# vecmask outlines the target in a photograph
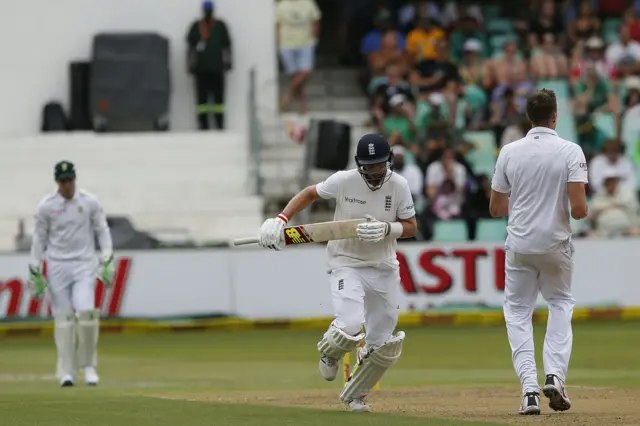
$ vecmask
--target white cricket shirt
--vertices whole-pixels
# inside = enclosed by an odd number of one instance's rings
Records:
[[[368,187],[357,169],[345,171],[340,171],[332,175],[326,180],[316,186],[317,193],[324,199],[336,199],[335,221],[362,218],[368,214],[380,221],[387,222],[393,222],[399,219],[408,219],[415,216],[415,210],[411,194],[406,179],[396,173],[390,172],[391,176],[388,181],[384,183],[380,189],[373,191]],[[388,235],[383,242],[375,243],[367,243],[354,239],[330,241],[327,245],[328,264],[330,269],[346,266],[351,267],[376,267],[384,269],[398,269],[398,262],[396,256],[397,239]]]
[[[73,199],[68,200],[61,196],[58,192],[45,196],[38,205],[35,217],[35,227],[31,251],[31,260],[33,265],[38,265],[45,255],[47,260],[96,260],[95,235],[98,239],[104,259],[112,255],[112,241],[104,212],[97,198],[88,192],[77,189]]]
[[[580,146],[560,138],[553,129],[542,127],[535,127],[529,131],[524,138],[503,147],[498,158],[492,182],[492,189],[501,193],[510,193],[506,247],[514,252],[526,254],[556,252],[571,239],[571,235],[569,199],[567,189],[567,182],[588,182],[587,166],[584,154]]]

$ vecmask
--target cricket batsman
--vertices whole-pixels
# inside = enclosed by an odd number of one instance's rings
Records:
[[[106,287],[112,286],[115,270],[110,232],[103,210],[97,198],[88,192],[76,189],[76,174],[74,165],[66,160],[55,165],[54,176],[59,188],[55,193],[45,196],[37,206],[29,272],[29,287],[34,297],[40,298],[48,288],[54,320],[54,338],[57,349],[57,377],[62,387],[74,386],[79,367],[83,371],[85,384],[97,386],[99,379],[96,369],[100,311],[95,309],[95,294],[96,272]],[[43,276],[42,257],[46,257],[48,282]],[[99,260],[96,253],[95,236],[97,236],[101,251]],[[76,355],[76,327],[78,339],[78,349]]]
[[[339,399],[355,412],[371,412],[365,398],[384,374],[400,357],[405,334],[401,331],[393,335],[398,320],[398,305],[397,298],[400,287],[399,265],[396,256],[397,238],[411,238],[417,230],[414,207],[407,180],[392,171],[392,155],[388,141],[381,134],[367,134],[359,140],[355,160],[358,168],[335,173],[323,182],[305,188],[290,201],[281,214],[264,222],[259,233],[259,246],[280,251],[283,241],[283,229],[289,220],[319,198],[336,200],[335,221],[367,217],[368,221],[357,225],[357,239],[335,240],[327,244],[328,268],[335,318],[317,345],[320,354],[319,369],[324,380],[332,381],[336,378],[340,359],[347,353],[357,348],[364,339],[366,345],[358,350],[358,363],[344,387]],[[361,331],[365,325],[366,335]]]

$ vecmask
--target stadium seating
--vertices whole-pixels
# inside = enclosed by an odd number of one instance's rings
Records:
[[[504,241],[506,237],[506,233],[507,219],[499,218],[501,219],[481,219],[477,221],[476,239],[477,241],[488,242]]]
[[[440,242],[458,242],[467,240],[467,227],[465,222],[461,220],[451,220],[447,221],[435,221],[433,241]]]

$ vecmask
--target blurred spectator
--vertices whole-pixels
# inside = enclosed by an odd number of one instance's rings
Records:
[[[478,23],[474,17],[465,13],[461,18],[459,22],[458,27],[450,36],[451,54],[453,61],[459,64],[463,61],[463,56],[466,51],[465,46],[469,47],[466,43],[472,39],[476,44],[472,47],[479,57],[485,58],[490,56],[490,51],[488,41],[485,32],[481,31]],[[479,50],[476,46],[479,45]]]
[[[578,46],[574,49],[572,61],[571,82],[573,86],[579,78],[585,78],[587,73],[590,68],[594,68],[602,78],[606,79],[613,80],[618,76],[613,62],[606,58],[604,51],[605,45],[601,38],[597,37],[590,37],[583,46]]]
[[[536,49],[540,47],[542,43],[542,38],[544,34],[551,33],[555,36],[559,46],[564,46],[564,26],[562,18],[556,12],[555,4],[553,0],[543,0],[540,6],[540,11],[537,17],[530,22],[528,39],[530,49]]]
[[[532,128],[531,124],[529,120],[526,116],[520,116],[518,121],[507,126],[502,134],[500,141],[500,148],[508,144],[516,141],[525,137],[528,132]]]
[[[479,87],[483,87],[483,77],[484,61],[482,58],[483,45],[479,40],[471,38],[466,40],[462,48],[462,59],[459,66],[459,73],[462,80],[466,85],[471,85]]]
[[[545,33],[542,38],[543,42],[539,53],[531,58],[531,75],[534,80],[540,80],[566,78],[569,76],[569,64],[566,56],[556,44],[555,36],[551,33]]]
[[[466,197],[465,205],[463,207],[463,215],[467,218],[468,236],[469,240],[474,240],[476,235],[476,227],[478,219],[486,218],[490,218],[489,210],[489,206],[491,191],[491,182],[486,174],[482,174],[477,177],[477,184],[473,190],[469,191]]]
[[[631,38],[632,39],[637,42],[640,42],[640,21],[638,18],[638,14],[634,8],[628,8],[623,17],[623,25],[628,26]]]
[[[502,140],[503,133],[507,127],[519,123],[525,112],[526,102],[527,97],[535,88],[531,82],[525,79],[515,71],[510,72],[510,80],[508,84],[501,85],[496,88],[492,94],[491,113],[491,117],[490,121],[494,129],[496,140],[496,144]]]
[[[484,74],[485,82],[483,86],[486,88],[490,88],[496,85],[502,85],[509,84],[510,74],[514,73],[519,76],[526,76],[528,67],[526,61],[518,51],[515,40],[507,40],[503,46],[502,55],[486,62]]]
[[[619,182],[619,186],[635,193],[637,183],[635,167],[630,160],[623,155],[623,145],[615,139],[606,140],[601,154],[595,156],[591,161],[589,165],[589,183],[593,192],[597,194],[603,190],[607,176],[615,175]]]
[[[629,27],[626,25],[621,25],[619,31],[619,37],[618,41],[609,45],[606,51],[606,58],[615,65],[617,71],[622,75],[628,75],[640,72],[640,43],[637,42],[631,39]]]
[[[395,34],[396,42],[396,47],[401,50],[406,49],[406,41],[404,35],[400,32],[394,29],[390,12],[386,9],[380,9],[374,21],[374,29],[365,35],[361,44],[361,54],[366,58],[372,53],[381,49],[383,44],[383,36],[388,32]]]
[[[445,96],[441,93],[434,93],[429,96],[428,100],[419,102],[416,114],[416,122],[420,135],[419,139],[425,141],[424,145],[420,147],[420,151],[414,150],[415,155],[426,165],[440,157],[444,149],[448,147],[456,149],[461,148],[466,144],[462,137],[461,132],[456,129],[453,124],[454,117],[450,117],[450,109]],[[459,152],[457,155],[462,156]]]
[[[568,36],[570,41],[575,45],[581,42],[585,42],[592,37],[597,37],[600,35],[601,23],[599,19],[596,15],[590,0],[581,0],[578,9],[578,16],[569,24],[568,31]]]
[[[202,4],[203,17],[192,24],[189,30],[187,38],[188,48],[188,69],[195,79],[197,106],[197,118],[200,131],[210,129],[209,116],[212,112],[218,129],[224,129],[225,107],[225,73],[232,69],[231,41],[226,24],[215,16],[213,1],[205,0]],[[210,103],[210,97],[213,98],[213,104]]]
[[[465,167],[455,159],[456,155],[454,150],[450,149],[445,149],[440,159],[431,163],[427,168],[425,185],[426,191],[426,196],[430,199],[434,199],[439,192],[445,181],[449,180],[453,183],[454,191],[462,194],[464,191],[467,175]]]
[[[407,50],[413,61],[417,63],[423,60],[436,59],[437,55],[436,46],[437,41],[445,39],[446,36],[443,30],[433,25],[433,24],[428,14],[424,13],[419,18],[418,27],[409,33],[407,39]]]
[[[631,6],[633,0],[598,0],[597,3],[598,7],[597,9],[598,15],[611,18],[617,18],[621,17],[627,8]]]
[[[596,229],[596,235],[609,238],[614,237],[634,235],[638,235],[638,202],[637,195],[632,191],[620,184],[620,177],[612,171],[603,176],[604,180],[603,188],[592,199],[590,211],[590,218]]]
[[[404,32],[408,33],[415,29],[415,24],[419,15],[422,14],[429,16],[432,21],[436,23],[440,23],[440,10],[437,3],[434,1],[427,1],[424,0],[420,1],[410,1],[400,8],[398,12],[398,19],[400,27]]]
[[[616,102],[613,92],[605,79],[599,75],[595,68],[591,68],[587,71],[586,78],[577,80],[574,86],[575,99],[574,103],[578,104],[578,110],[582,104],[586,105],[588,113],[592,113],[601,110],[609,110],[610,104]]]
[[[446,220],[457,218],[461,216],[463,200],[462,194],[456,190],[456,186],[453,180],[449,178],[446,178],[440,187],[432,203],[432,210],[437,219]]]
[[[450,53],[448,43],[446,39],[436,40],[436,58],[431,60],[421,60],[412,72],[410,76],[410,81],[413,86],[417,88],[420,99],[426,99],[432,92],[444,89],[446,82],[450,80],[460,80],[458,68],[450,59]]]
[[[535,85],[527,78],[526,73],[516,68],[512,68],[508,74],[508,80],[504,83],[498,85],[494,90],[492,94],[492,102],[499,103],[509,97],[504,95],[510,90],[518,112],[524,113],[526,106],[527,97],[535,90]]]
[[[425,181],[423,173],[417,165],[413,163],[407,163],[405,157],[407,153],[404,147],[398,145],[392,146],[393,156],[394,171],[407,180],[409,187],[417,212],[421,212],[424,205],[424,183]]]
[[[628,111],[635,107],[640,106],[640,77],[634,76],[630,76],[625,81],[625,85],[627,92],[622,102],[623,110]]]
[[[577,142],[581,147],[588,161],[600,152],[607,137],[599,128],[595,126],[593,114],[589,110],[589,105],[582,99],[574,99],[574,114],[577,136]]]
[[[414,105],[415,101],[410,84],[404,79],[400,68],[396,65],[388,65],[386,73],[386,77],[375,82],[375,78],[369,90],[373,93],[371,107],[371,112],[373,117],[377,123],[384,119],[390,110],[389,100],[396,94],[403,94],[407,101],[406,106],[408,107]]]
[[[376,77],[385,76],[387,67],[391,65],[395,65],[399,68],[399,72],[404,75],[408,70],[408,61],[403,49],[400,48],[397,43],[397,36],[395,31],[387,31],[382,38],[382,43],[380,48],[370,53],[367,59],[371,76],[375,78]]]
[[[399,143],[409,147],[415,144],[415,140],[417,131],[414,122],[413,112],[406,96],[399,93],[392,96],[389,101],[390,112],[383,120],[379,121],[378,132],[387,136],[395,134],[400,137]]]
[[[289,90],[281,98],[281,108],[287,111],[293,99],[299,102],[300,112],[305,113],[307,109],[304,88],[305,84],[311,75],[314,65],[315,48],[319,32],[319,21],[321,17],[321,13],[314,0],[281,0],[277,3],[276,10],[277,34],[281,59],[286,72],[291,78]]]

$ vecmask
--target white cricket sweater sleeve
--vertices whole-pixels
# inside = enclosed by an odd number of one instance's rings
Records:
[[[319,196],[324,199],[333,199],[337,198],[339,186],[344,178],[344,171],[338,171],[330,176],[324,181],[316,185],[316,190]]]
[[[30,264],[35,267],[35,266],[39,267],[43,259],[48,240],[49,230],[49,219],[46,204],[46,200],[43,200],[38,204],[35,216],[35,224],[32,238],[32,242],[30,256],[31,257]]]
[[[396,216],[400,219],[409,219],[415,216],[415,211],[413,199],[407,181],[402,177],[402,185],[399,186],[399,193],[400,191],[398,202]]]
[[[569,154],[568,163],[569,171],[568,178],[567,182],[579,182],[588,183],[588,171],[585,156],[580,146],[574,143]]]
[[[497,192],[505,194],[511,192],[511,186],[506,174],[506,168],[507,154],[510,144],[501,149],[495,167],[491,185],[492,189]]]
[[[105,214],[101,205],[97,198],[94,198],[92,203],[91,222],[93,230],[97,236],[100,247],[102,260],[105,260],[109,258],[113,255],[112,241]]]

